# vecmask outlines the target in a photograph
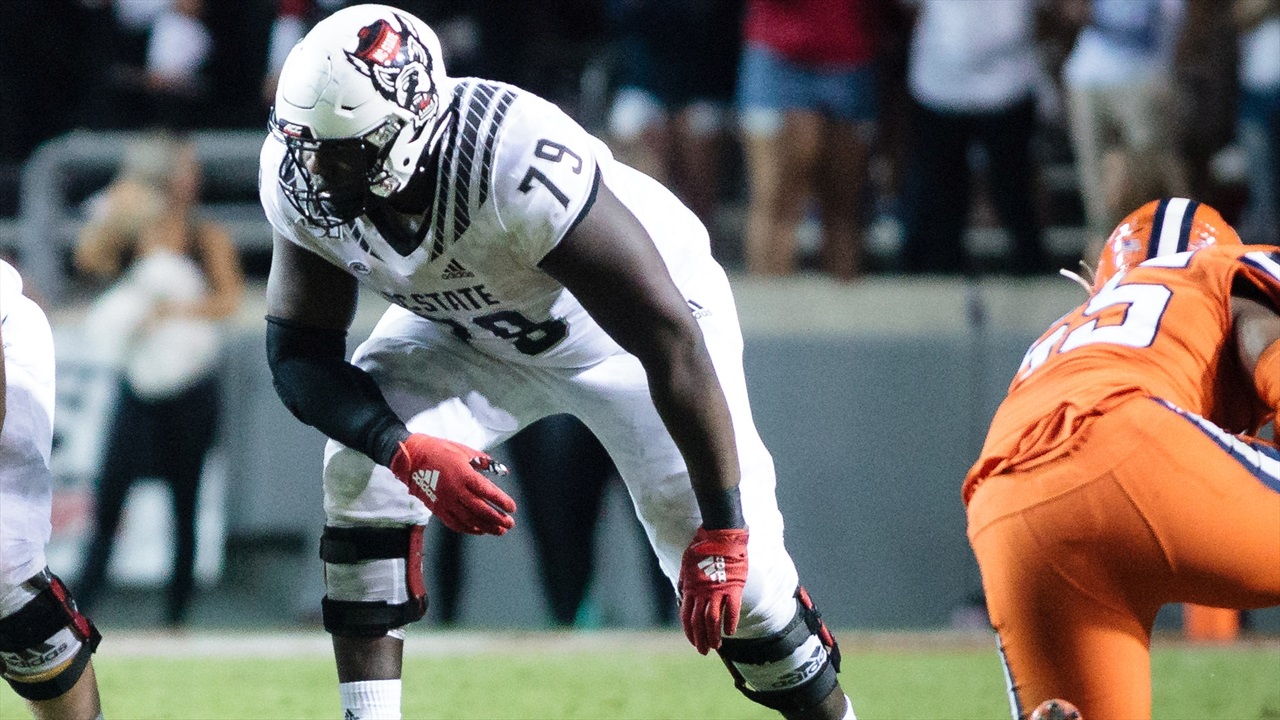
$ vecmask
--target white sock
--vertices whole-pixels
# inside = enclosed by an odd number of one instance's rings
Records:
[[[841,720],[857,720],[856,716],[854,712],[851,700],[845,695],[846,703],[846,710]]]
[[[340,683],[338,687],[343,711],[343,720],[401,720],[401,679]]]

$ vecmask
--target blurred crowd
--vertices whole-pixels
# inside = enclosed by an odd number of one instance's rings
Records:
[[[674,188],[708,225],[721,261],[754,274],[777,276],[812,270],[850,281],[867,272],[1040,274],[1074,262],[1082,250],[1048,242],[1048,228],[1081,228],[1086,258],[1126,210],[1158,195],[1190,195],[1221,208],[1249,241],[1277,242],[1276,196],[1280,183],[1280,0],[387,0],[432,22],[444,45],[449,73],[509,81],[556,101],[609,144],[617,155]],[[337,0],[44,0],[7,4],[0,49],[0,216],[16,214],[18,168],[39,143],[74,128],[265,128],[278,68],[289,48],[317,19],[348,3]],[[1000,230],[1006,247],[995,259],[972,252],[973,230]]]

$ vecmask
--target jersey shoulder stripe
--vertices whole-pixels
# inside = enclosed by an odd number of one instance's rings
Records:
[[[443,148],[437,170],[436,196],[431,228],[432,246],[428,260],[436,260],[468,230],[474,215],[489,197],[494,146],[507,111],[516,95],[513,89],[499,84],[476,80],[461,80],[455,88],[450,109],[454,123],[442,140]]]
[[[1250,251],[1243,258],[1244,262],[1251,266],[1260,270],[1268,275],[1278,284],[1280,284],[1280,252]]]

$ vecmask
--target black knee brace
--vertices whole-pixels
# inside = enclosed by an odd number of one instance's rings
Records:
[[[796,614],[785,629],[768,637],[748,639],[724,638],[719,654],[735,680],[736,687],[749,699],[764,706],[789,714],[805,711],[821,703],[837,687],[840,656],[838,645],[802,586],[796,593]]]
[[[0,619],[0,670],[18,695],[28,700],[41,701],[57,698],[72,688],[82,675],[101,638],[95,626],[79,611],[62,581],[46,568],[23,584],[36,593],[35,597],[13,614]]]
[[[325,563],[348,565],[369,561],[401,559],[406,563],[405,584],[409,600],[397,604],[381,601],[332,600],[327,596],[322,599],[322,612],[325,629],[333,635],[357,637],[379,637],[394,629],[418,620],[426,614],[427,600],[422,571],[423,549],[423,525],[392,528],[368,527],[345,528],[326,526],[321,539],[320,556]]]

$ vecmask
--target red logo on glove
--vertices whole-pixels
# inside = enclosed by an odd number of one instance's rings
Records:
[[[415,433],[403,442],[389,467],[399,480],[405,484],[411,494],[421,500],[433,514],[451,529],[461,533],[502,535],[515,524],[510,514],[516,510],[515,501],[479,472],[485,472],[495,475],[507,475],[507,468],[485,453],[451,441]]]
[[[702,655],[720,647],[722,635],[732,635],[737,629],[742,595],[748,572],[747,546],[748,542],[748,529],[710,530],[700,527],[683,555],[679,583],[681,620],[686,636]]]

